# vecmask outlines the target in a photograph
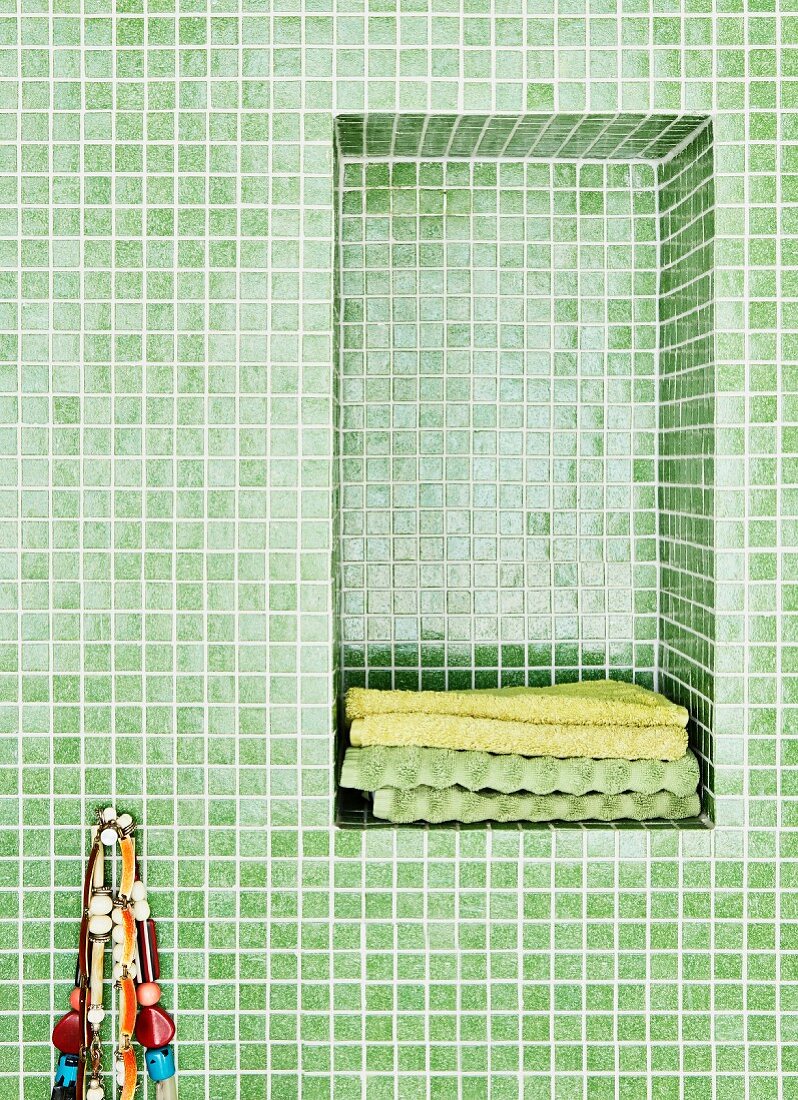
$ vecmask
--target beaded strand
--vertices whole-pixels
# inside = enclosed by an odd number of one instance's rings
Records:
[[[139,1073],[133,1039],[145,1048],[145,1063],[149,1076],[156,1084],[156,1100],[177,1100],[174,1054],[171,1045],[176,1025],[160,1004],[160,973],[155,926],[135,858],[134,821],[130,814],[117,815],[113,806],[98,812],[84,878],[82,911],[75,986],[70,995],[70,1010],[55,1025],[52,1040],[60,1055],[51,1100],[106,1100],[103,1072],[101,1028],[106,1014],[103,1001],[106,944],[111,943],[113,983],[118,993],[118,1035],[114,1062],[120,1100],[133,1100]],[[115,895],[105,880],[105,849],[113,851],[118,844],[121,861],[119,885]]]

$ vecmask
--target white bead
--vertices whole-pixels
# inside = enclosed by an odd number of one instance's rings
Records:
[[[113,947],[112,957],[114,962],[121,962],[124,954],[124,944],[118,943]]]
[[[111,931],[112,925],[112,918],[106,914],[95,914],[89,918],[89,930],[90,934],[98,936],[106,935]]]
[[[116,816],[116,811],[114,806],[109,805],[102,811],[102,815],[103,820],[107,822],[115,820]]]
[[[113,907],[113,901],[109,894],[94,894],[91,898],[89,908],[89,913],[93,915],[96,914],[110,914]]]
[[[105,1095],[104,1090],[100,1087],[90,1087],[85,1094],[85,1100],[104,1100]]]
[[[91,1024],[101,1024],[105,1017],[105,1010],[100,1006],[91,1006],[88,1011],[88,1019]]]
[[[120,815],[117,819],[117,823],[120,829],[126,830],[132,823],[133,821],[131,814],[125,813]]]
[[[117,1059],[115,1069],[116,1083],[121,1087],[125,1082],[125,1066],[121,1059]]]
[[[122,924],[114,924],[112,931],[112,940],[116,945],[124,942],[126,934]]]
[[[135,880],[133,884],[130,897],[133,902],[136,902],[146,900],[147,894],[145,886],[141,880]]]
[[[138,975],[138,970],[135,962],[128,963],[128,976],[131,978],[136,979]]]
[[[134,917],[136,921],[144,921],[148,919],[150,915],[150,906],[146,900],[135,901],[134,908]]]
[[[116,963],[113,967],[112,975],[114,980],[118,981],[122,978],[123,974],[123,968],[121,963]]]
[[[100,833],[100,839],[105,846],[113,846],[117,840],[117,832],[115,828],[111,827],[107,827]]]
[[[119,907],[115,906],[111,913],[111,917],[114,924],[121,927],[123,921],[122,912]]]

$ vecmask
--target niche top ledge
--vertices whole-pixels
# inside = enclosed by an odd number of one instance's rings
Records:
[[[712,122],[707,114],[620,113],[613,114],[533,113],[518,115],[451,114],[446,115],[369,113],[337,115],[334,126],[336,151],[341,158],[519,158],[660,161],[670,158]]]

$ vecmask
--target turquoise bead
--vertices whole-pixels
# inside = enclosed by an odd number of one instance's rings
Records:
[[[56,1071],[55,1084],[61,1086],[66,1086],[75,1085],[77,1077],[77,1067],[78,1059],[76,1055],[72,1054],[61,1054]]]
[[[152,1080],[157,1082],[167,1080],[175,1075],[175,1069],[174,1054],[172,1045],[158,1048],[147,1049],[145,1055],[145,1062],[148,1074]]]

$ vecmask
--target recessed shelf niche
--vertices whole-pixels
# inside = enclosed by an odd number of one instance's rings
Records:
[[[340,701],[348,685],[448,689],[616,676],[656,687],[691,710],[690,740],[701,761],[703,818],[680,826],[702,827],[712,821],[712,726],[714,627],[713,495],[714,473],[713,149],[711,120],[701,115],[533,115],[519,116],[346,115],[336,118],[336,357],[337,483],[335,487],[336,689]],[[341,825],[376,824],[361,793],[339,790],[336,818]],[[346,730],[339,705],[338,730],[340,760]]]

